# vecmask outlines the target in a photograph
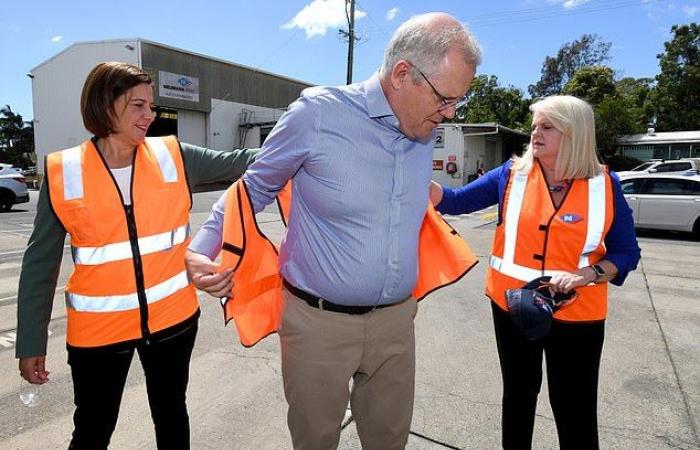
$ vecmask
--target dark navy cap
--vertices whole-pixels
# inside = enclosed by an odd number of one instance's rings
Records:
[[[506,297],[509,311],[514,323],[527,339],[534,341],[545,337],[550,331],[553,313],[558,309],[558,305],[574,297],[576,293],[572,291],[568,294],[557,293],[553,297],[547,286],[542,284],[549,282],[552,277],[547,276],[534,279],[519,289],[511,289],[506,291]]]

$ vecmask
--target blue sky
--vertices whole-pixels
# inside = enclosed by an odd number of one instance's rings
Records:
[[[26,119],[32,119],[31,86],[28,71],[75,42],[139,37],[318,84],[345,84],[347,45],[338,38],[337,28],[343,27],[343,0],[300,0],[270,1],[214,0],[200,3],[175,0],[67,1],[62,2],[38,0],[31,2],[3,2],[0,24],[0,105],[8,104]],[[483,48],[484,61],[477,72],[498,76],[501,85],[512,85],[524,90],[539,79],[542,62],[547,55],[554,55],[562,44],[578,38],[585,33],[594,33],[613,43],[611,65],[619,76],[652,77],[658,73],[657,54],[663,51],[663,43],[669,39],[671,25],[697,22],[700,18],[700,0],[495,0],[491,1],[389,0],[364,0],[357,2],[356,29],[361,40],[355,47],[354,81],[366,79],[380,64],[384,47],[397,26],[412,15],[432,11],[447,11],[469,25]]]

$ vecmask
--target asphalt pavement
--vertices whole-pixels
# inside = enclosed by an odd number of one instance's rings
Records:
[[[610,307],[600,374],[599,417],[601,449],[700,449],[700,295],[700,242],[680,234],[641,234],[642,260],[639,269],[631,274],[623,288],[610,288]],[[449,221],[471,245],[481,262],[458,283],[434,293],[421,302],[416,320],[417,364],[415,405],[408,449],[494,449],[500,447],[501,382],[489,304],[483,293],[485,270],[493,232],[494,208],[466,216],[450,217]],[[232,324],[225,328],[218,300],[200,294],[203,313],[191,367],[191,380],[188,393],[193,449],[291,449],[286,423],[286,409],[281,382],[278,338],[272,335],[250,350],[239,345]],[[65,349],[65,313],[61,290],[71,269],[67,247],[51,320],[47,362],[52,380],[40,390],[42,403],[33,409],[22,406],[17,395],[20,383],[14,352],[17,283],[23,250],[32,227],[37,192],[31,191],[32,201],[0,216],[0,426],[0,449],[66,449],[72,429],[72,387]],[[142,370],[135,357],[122,401],[120,417],[110,449],[146,449],[155,447]],[[533,449],[559,448],[544,381],[538,404]],[[196,194],[192,218],[193,230],[199,228],[218,193]],[[284,229],[272,209],[257,216],[264,232],[278,242]],[[341,437],[340,449],[360,449],[354,424],[348,412]]]

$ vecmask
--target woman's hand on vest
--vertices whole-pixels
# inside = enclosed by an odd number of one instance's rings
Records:
[[[429,196],[431,202],[433,206],[437,206],[441,201],[443,197],[443,190],[440,184],[439,184],[434,181],[430,181]]]
[[[584,268],[572,273],[573,272],[561,272],[553,275],[550,281],[551,285],[550,289],[557,292],[567,293],[578,287],[585,286],[595,280],[595,276],[591,280],[591,271],[587,270]]]
[[[187,250],[185,257],[185,264],[187,269],[188,277],[197,289],[204,291],[213,296],[218,298],[230,296],[233,285],[233,268],[229,268],[219,271],[219,266],[209,259],[207,256]]]
[[[20,358],[19,363],[20,376],[32,384],[43,384],[50,380],[48,376],[50,372],[45,370],[45,356],[33,356],[35,357]]]

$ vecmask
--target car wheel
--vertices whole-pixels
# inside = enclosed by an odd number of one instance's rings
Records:
[[[7,192],[3,192],[1,193],[0,194],[0,211],[6,212],[11,210],[14,203],[14,200],[13,195]]]
[[[693,229],[693,233],[696,238],[700,240],[700,217],[697,219],[696,220]]]

